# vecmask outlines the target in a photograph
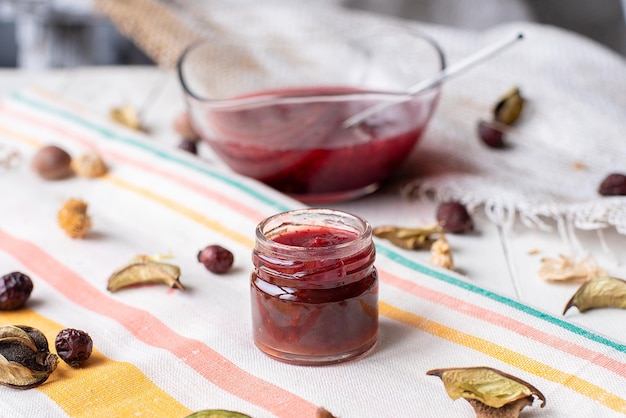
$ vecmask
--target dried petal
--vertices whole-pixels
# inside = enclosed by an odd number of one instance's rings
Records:
[[[381,226],[373,229],[373,234],[377,237],[385,239],[389,241],[393,244],[401,248],[408,249],[421,249],[430,248],[430,247],[434,240],[431,235],[441,231],[441,224],[434,224],[416,228],[406,228],[394,226]]]
[[[537,274],[546,281],[582,281],[606,275],[606,271],[598,266],[594,260],[589,257],[585,257],[579,260],[574,260],[567,256],[561,255],[557,258],[542,258],[541,261],[542,264]]]
[[[143,131],[142,125],[138,113],[133,106],[128,104],[123,106],[110,109],[110,116],[112,120],[122,125],[134,130],[139,131]]]
[[[432,256],[430,262],[436,265],[450,270],[454,270],[454,265],[453,261],[451,248],[447,240],[443,234],[440,234],[439,238],[432,244],[430,251]]]
[[[178,266],[162,262],[155,258],[143,255],[135,257],[128,263],[115,271],[108,280],[107,290],[113,292],[134,285],[150,283],[163,283],[172,288],[176,287],[181,290],[184,290],[184,286],[179,282],[180,270]]]
[[[0,328],[0,384],[17,389],[26,389],[38,386],[45,382],[57,366],[57,356],[49,352],[47,340],[41,332],[31,327],[7,325]]]
[[[596,308],[619,308],[626,309],[626,281],[621,279],[609,277],[598,277],[590,280],[583,284],[576,292],[568,302],[564,309],[563,315],[572,307],[577,307],[580,313]]]
[[[251,418],[250,416],[245,414],[233,411],[213,409],[211,410],[205,410],[199,411],[187,416],[186,418]]]
[[[59,224],[66,234],[72,238],[83,238],[91,228],[91,219],[87,212],[88,204],[82,200],[78,199],[69,199],[58,212],[57,217]]]
[[[509,125],[513,124],[519,117],[522,111],[524,104],[524,100],[520,93],[519,89],[515,87],[501,98],[496,105],[493,112],[496,121]]]
[[[440,377],[449,396],[453,400],[464,398],[473,406],[478,416],[495,416],[490,409],[499,409],[513,403],[517,403],[518,413],[525,405],[531,405],[536,398],[542,401],[541,407],[545,406],[545,398],[541,392],[527,382],[508,374],[489,367],[470,367],[468,368],[451,368],[430,370],[426,374]],[[525,398],[525,402],[517,402]],[[510,415],[516,417],[518,415]]]

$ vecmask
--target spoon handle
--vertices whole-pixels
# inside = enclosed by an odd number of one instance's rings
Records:
[[[449,78],[466,70],[500,52],[517,41],[524,38],[523,33],[518,33],[514,38],[506,39],[496,42],[487,46],[458,62],[444,69],[438,73],[410,87],[407,91],[407,95],[403,95],[392,101],[381,102],[362,111],[357,113],[344,121],[342,125],[343,128],[349,128],[356,125],[368,117],[390,106],[410,100],[416,94],[434,87],[440,84]]]

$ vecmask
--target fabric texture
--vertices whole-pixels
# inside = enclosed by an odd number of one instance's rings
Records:
[[[0,146],[9,154],[20,156],[0,172],[0,189],[5,197],[0,209],[0,264],[5,271],[21,271],[31,276],[35,287],[26,309],[0,312],[0,324],[25,324],[42,330],[51,342],[59,330],[68,327],[86,330],[94,340],[94,353],[81,369],[73,369],[62,362],[46,383],[35,389],[22,391],[0,386],[0,408],[3,416],[24,417],[44,413],[49,417],[185,417],[193,411],[216,408],[240,411],[254,417],[314,417],[318,405],[341,417],[445,416],[458,418],[473,414],[467,402],[450,400],[438,378],[426,375],[427,370],[448,367],[489,366],[529,381],[547,396],[547,405],[540,411],[533,406],[542,417],[583,416],[618,417],[626,413],[626,342],[591,332],[569,321],[474,285],[458,275],[415,262],[404,252],[378,241],[376,265],[380,274],[380,336],[375,350],[363,359],[327,367],[301,367],[280,363],[262,354],[253,344],[250,321],[249,282],[255,225],[264,217],[302,205],[254,181],[212,167],[180,150],[163,148],[143,135],[120,127],[40,90],[17,91],[0,105]],[[91,149],[101,154],[111,169],[106,177],[44,181],[30,170],[30,160],[38,148],[52,142],[77,155]],[[136,254],[167,254],[181,269],[185,292],[160,285],[135,288],[112,293],[106,290],[107,277]],[[56,213],[68,198],[80,198],[87,202],[94,227],[84,239],[71,239],[57,226]],[[211,275],[196,259],[196,252],[210,243],[219,243],[235,253],[235,268],[225,276]],[[616,320],[610,335],[623,335],[623,324]]]
[[[355,27],[406,24],[430,35],[442,46],[449,64],[457,62],[488,44],[523,33],[526,39],[488,61],[445,83],[439,106],[429,128],[408,163],[404,164],[398,178],[404,195],[461,201],[473,208],[484,208],[489,218],[500,225],[507,226],[518,220],[531,227],[549,229],[555,226],[588,229],[616,228],[619,233],[626,233],[626,197],[601,197],[597,191],[601,181],[610,173],[626,173],[624,143],[626,98],[626,63],[623,57],[583,37],[557,28],[529,23],[509,23],[483,32],[462,30],[329,7],[307,7],[287,1],[262,3],[182,0],[163,2],[148,0],[133,3],[105,0],[98,2],[103,11],[162,65],[170,67],[191,39],[222,37],[243,33],[289,40],[291,33],[316,33],[327,29],[348,30]],[[507,148],[500,150],[488,148],[478,139],[477,126],[480,119],[490,120],[493,108],[500,97],[514,86],[518,86],[527,101],[521,118],[506,134]],[[146,7],[158,8],[159,13],[146,14]]]

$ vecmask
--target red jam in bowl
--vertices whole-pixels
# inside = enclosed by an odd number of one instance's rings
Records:
[[[257,244],[253,253],[254,270],[251,280],[251,297],[253,332],[255,344],[265,353],[281,361],[303,365],[336,363],[357,357],[369,351],[377,341],[378,321],[378,278],[374,264],[375,252],[369,227],[362,231],[320,224],[308,225],[290,225],[271,235],[262,234],[261,243],[257,234]],[[340,211],[310,209],[296,212],[314,212],[344,216]],[[290,212],[276,216],[289,216]]]
[[[313,88],[267,91],[245,97],[278,97],[275,101],[260,106],[225,110],[210,109],[193,120],[196,128],[218,156],[234,171],[259,180],[278,190],[294,196],[306,202],[342,200],[370,192],[405,160],[420,137],[432,114],[438,93],[434,91],[384,109],[357,125],[347,128],[342,125],[348,118],[380,102],[381,96],[344,87]],[[290,98],[305,98],[314,96],[340,98],[336,100],[306,100],[299,102]]]

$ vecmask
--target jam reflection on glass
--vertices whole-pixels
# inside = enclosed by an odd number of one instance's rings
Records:
[[[296,196],[317,195],[321,196],[348,192],[365,188],[387,177],[408,155],[418,140],[430,117],[437,95],[434,91],[431,96],[425,96],[391,106],[377,113],[355,127],[345,129],[341,124],[349,117],[380,102],[380,99],[353,98],[334,102],[280,103],[238,110],[210,110],[196,119],[202,120],[200,132],[214,151],[230,168],[239,173],[259,180],[280,191]],[[337,95],[348,92],[359,94],[359,90],[342,87],[311,87],[299,89],[288,89],[262,92],[245,97],[264,96],[294,97],[318,94]]]
[[[255,268],[251,281],[252,317],[255,343],[264,352],[280,360],[298,364],[320,364],[337,362],[360,355],[368,351],[376,343],[378,326],[378,282],[376,269],[373,265],[375,254],[374,245],[367,245],[345,258],[333,257],[332,247],[356,240],[358,236],[355,232],[324,226],[310,226],[297,228],[271,237],[274,242],[291,246],[300,251],[328,250],[327,254],[317,257],[288,260],[275,258],[255,251],[253,257]]]

